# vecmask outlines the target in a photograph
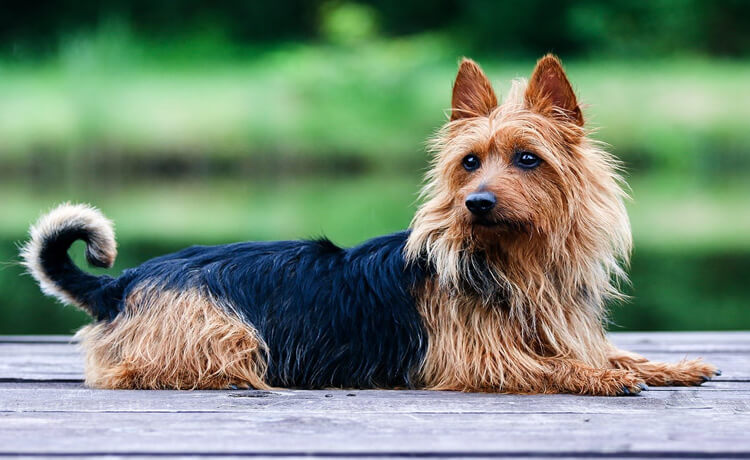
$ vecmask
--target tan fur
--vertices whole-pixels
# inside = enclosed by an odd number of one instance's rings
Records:
[[[216,304],[211,298],[195,289],[179,292],[160,289],[156,286],[142,286],[127,297],[125,310],[110,323],[100,322],[84,327],[77,335],[85,352],[86,383],[92,387],[116,389],[220,389],[234,385],[259,389],[269,388],[264,379],[266,368],[266,347],[256,331],[227,308]]]
[[[601,348],[606,342],[603,329],[592,318],[582,314],[572,315],[568,318],[555,318],[556,322],[567,323],[564,329],[557,331],[542,322],[537,322],[535,332],[519,327],[516,318],[512,318],[508,310],[459,295],[451,295],[433,283],[427,283],[424,292],[419,293],[421,312],[425,320],[429,338],[427,354],[422,368],[421,380],[428,389],[447,390],[522,393],[556,393],[563,392],[583,394],[617,395],[626,387],[633,393],[640,391],[638,384],[644,382],[638,376],[627,371],[610,369],[607,356]],[[570,333],[576,330],[582,332],[576,336]]]
[[[473,117],[452,118],[438,133],[432,143],[434,158],[423,193],[424,201],[412,221],[412,232],[406,246],[406,260],[426,259],[437,272],[437,280],[426,284],[418,294],[418,306],[428,328],[429,344],[421,373],[427,388],[517,392],[566,392],[615,395],[624,389],[638,393],[645,367],[615,365],[609,361],[612,348],[605,337],[606,301],[621,298],[617,280],[624,280],[631,246],[630,227],[624,204],[625,193],[616,160],[587,135],[575,96],[558,60],[550,55],[540,60],[530,82],[516,81],[504,103],[483,115],[485,102],[495,96],[473,94],[487,82],[485,75],[473,73],[474,82],[468,82],[462,65],[455,86],[467,85],[477,104]],[[491,191],[499,200],[491,217],[499,225],[492,227],[478,225],[464,203],[468,195],[477,191]],[[533,151],[544,163],[534,170],[522,170],[512,163],[518,151]],[[481,159],[481,169],[466,172],[460,162],[469,152]],[[458,107],[464,114],[472,108]],[[465,91],[454,87],[454,95]]]
[[[698,359],[689,360],[685,359],[677,363],[669,363],[650,361],[644,357],[637,354],[612,347],[609,356],[609,360],[612,366],[630,371],[642,377],[648,385],[661,386],[669,385],[676,386],[690,386],[702,384],[709,378],[717,374],[717,367]]]

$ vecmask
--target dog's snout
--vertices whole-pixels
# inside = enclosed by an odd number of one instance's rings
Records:
[[[478,215],[484,215],[490,212],[494,207],[496,203],[496,199],[495,195],[489,192],[476,192],[478,193],[473,193],[467,197],[465,204],[471,213]]]

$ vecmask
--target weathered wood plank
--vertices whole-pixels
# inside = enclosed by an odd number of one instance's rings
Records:
[[[504,395],[414,391],[147,391],[107,391],[86,389],[79,383],[64,383],[62,376],[80,379],[81,359],[74,346],[64,343],[64,336],[53,340],[0,340],[0,379],[7,375],[16,382],[0,383],[0,455],[132,456],[212,456],[251,455],[255,457],[352,456],[376,456],[507,457],[517,455],[527,457],[739,457],[750,456],[750,355],[745,349],[750,333],[668,334],[614,334],[613,341],[626,348],[642,352],[652,359],[672,360],[700,355],[724,368],[724,376],[699,388],[655,388],[637,397],[600,398],[565,395]],[[45,382],[29,382],[22,376],[36,376]]]
[[[646,392],[639,397],[615,397],[599,398],[570,395],[551,397],[547,395],[513,395],[469,394],[449,392],[360,390],[302,391],[279,390],[267,391],[97,391],[84,388],[81,384],[66,384],[44,387],[37,384],[0,384],[0,412],[192,412],[237,413],[254,411],[295,413],[299,412],[352,413],[437,413],[471,414],[479,412],[500,414],[519,413],[609,413],[620,414],[679,409],[710,410],[714,413],[750,413],[750,383],[731,383],[709,382],[701,388],[663,388]]]
[[[591,452],[621,455],[697,452],[708,454],[750,454],[750,418],[747,414],[702,412],[694,410],[667,410],[620,414],[556,414],[538,413],[498,414],[476,413],[468,415],[439,413],[348,413],[308,412],[301,410],[296,413],[255,411],[251,413],[89,413],[84,417],[76,413],[0,413],[0,452],[5,453],[203,453],[231,453],[304,455],[330,453],[387,454],[442,453],[460,455],[465,452],[493,454],[587,454]]]
[[[637,352],[682,352],[694,354],[699,354],[705,352],[745,352],[750,353],[750,332],[742,331],[730,331],[726,332],[631,332],[609,333],[611,340],[620,347]]]
[[[59,343],[43,344],[9,343],[0,343],[0,380],[13,380],[17,379],[32,380],[83,380],[83,362],[82,357],[76,345]]]

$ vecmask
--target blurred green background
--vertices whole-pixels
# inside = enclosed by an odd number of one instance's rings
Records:
[[[68,333],[88,320],[83,314],[45,298],[18,265],[17,246],[39,213],[64,200],[94,203],[116,222],[120,252],[114,272],[187,245],[318,236],[324,234],[343,246],[406,227],[414,211],[421,177],[427,163],[423,142],[444,120],[459,56],[472,56],[484,66],[500,93],[507,92],[511,78],[528,76],[537,58],[551,50],[562,57],[596,134],[625,162],[633,198],[629,205],[636,247],[631,270],[631,302],[613,307],[613,330],[750,329],[750,1],[512,1],[468,0],[339,2],[331,1],[222,2],[119,0],[107,2],[55,1],[39,4],[10,0],[0,21],[0,334]],[[81,262],[79,243],[70,252]]]

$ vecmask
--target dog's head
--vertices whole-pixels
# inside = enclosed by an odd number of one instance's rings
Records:
[[[478,253],[495,260],[500,258],[525,259],[530,267],[537,261],[537,268],[566,259],[591,270],[597,265],[609,271],[619,268],[616,261],[627,257],[630,244],[630,232],[616,160],[589,138],[576,96],[559,60],[550,54],[539,60],[528,83],[517,80],[501,105],[489,80],[477,64],[467,58],[462,61],[454,84],[450,119],[433,140],[434,159],[424,191],[426,200],[414,218],[407,254],[413,257],[427,256],[441,273],[466,271],[465,256]]]

